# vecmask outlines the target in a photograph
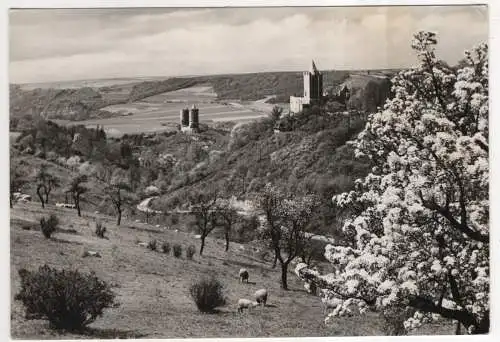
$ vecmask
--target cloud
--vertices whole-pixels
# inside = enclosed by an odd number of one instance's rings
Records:
[[[410,66],[415,60],[410,48],[411,35],[417,30],[430,29],[439,33],[439,53],[444,60],[455,62],[462,56],[463,50],[488,39],[487,13],[481,7],[425,7],[412,7],[290,8],[144,9],[40,10],[18,10],[10,12],[10,82],[37,82],[61,80],[136,76],[157,76],[281,70],[303,70],[313,57],[322,69],[354,69]]]

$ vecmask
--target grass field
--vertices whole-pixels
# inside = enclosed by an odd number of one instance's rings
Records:
[[[282,291],[279,287],[279,269],[273,269],[250,252],[241,249],[239,244],[233,242],[229,252],[223,252],[223,241],[208,237],[204,257],[196,255],[192,261],[186,260],[185,254],[179,259],[138,246],[137,241],[147,242],[151,239],[183,244],[184,250],[190,243],[197,246],[199,242],[192,234],[165,229],[142,223],[124,222],[119,228],[114,225],[114,218],[99,216],[109,230],[108,239],[100,239],[94,236],[89,223],[94,221],[96,215],[84,212],[82,218],[77,217],[75,210],[57,208],[52,205],[43,210],[38,203],[15,204],[11,212],[11,337],[21,339],[52,339],[133,337],[139,338],[210,337],[252,337],[382,335],[382,320],[374,313],[359,317],[340,318],[331,326],[324,325],[320,299],[306,293],[294,274],[289,273],[290,291]],[[18,269],[23,268],[33,269],[46,263],[52,267],[77,269],[83,271],[95,271],[98,276],[114,285],[120,307],[106,310],[104,315],[91,325],[89,330],[83,334],[59,333],[48,329],[48,322],[41,320],[28,321],[24,317],[24,310],[21,304],[13,299],[19,288]],[[216,314],[200,314],[190,298],[187,290],[193,280],[205,274],[213,274],[223,281],[226,288],[229,304]],[[235,304],[239,298],[252,298],[252,294],[259,288],[267,288],[269,292],[268,306],[238,315]],[[38,229],[37,223],[40,216],[57,213],[64,231],[56,233],[52,240],[46,240]],[[250,270],[250,284],[239,284],[238,271],[242,266]],[[102,258],[82,258],[83,250],[100,251]],[[450,332],[439,327],[437,333]]]

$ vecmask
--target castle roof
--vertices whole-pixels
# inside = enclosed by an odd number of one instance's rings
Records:
[[[310,72],[314,74],[318,73],[319,75],[319,72],[315,64],[314,60],[312,60],[312,62]]]

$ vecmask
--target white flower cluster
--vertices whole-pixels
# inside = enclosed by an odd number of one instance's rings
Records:
[[[488,76],[487,45],[481,45],[472,52],[466,54],[464,65],[458,71],[441,63],[434,54],[435,34],[420,32],[411,44],[416,49],[420,64],[415,68],[399,73],[393,80],[393,98],[388,100],[381,112],[370,115],[365,128],[352,143],[358,156],[368,156],[376,165],[368,176],[355,182],[355,190],[334,196],[333,201],[337,207],[355,208],[353,216],[344,221],[343,232],[353,243],[349,246],[327,245],[324,257],[339,270],[327,275],[317,275],[304,264],[297,265],[296,274],[302,279],[316,279],[323,289],[322,298],[340,297],[345,299],[329,313],[327,320],[353,312],[353,307],[358,307],[358,312],[364,312],[367,302],[382,310],[396,304],[409,304],[411,298],[433,298],[435,310],[419,311],[404,323],[407,329],[415,328],[438,317],[439,305],[444,308],[466,310],[479,322],[489,313],[489,235],[488,88]]]

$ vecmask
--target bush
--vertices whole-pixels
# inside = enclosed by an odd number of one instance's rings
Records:
[[[179,244],[175,244],[173,247],[173,254],[176,258],[180,258],[182,253],[182,246]]]
[[[44,216],[40,220],[40,227],[43,234],[45,238],[49,239],[53,233],[57,230],[57,227],[59,223],[59,220],[56,215],[52,214],[51,214],[47,220]]]
[[[396,307],[387,308],[382,314],[383,322],[382,328],[385,334],[389,336],[399,336],[407,334],[406,330],[404,326],[404,322],[414,314],[415,310],[412,308]]]
[[[103,223],[99,222],[100,221],[96,222],[96,226],[95,233],[98,237],[102,238],[106,237],[104,235],[106,231],[106,229],[102,224]]]
[[[196,251],[196,249],[194,245],[190,245],[187,249],[186,251],[186,255],[187,259],[192,260],[194,255]]]
[[[59,329],[78,330],[93,322],[97,317],[102,316],[104,309],[113,305],[115,296],[107,283],[97,278],[94,273],[86,274],[71,270],[58,270],[45,265],[40,267],[37,271],[19,270],[21,281],[21,291],[15,296],[15,300],[21,300],[26,309],[26,319],[48,319],[52,328]]]
[[[163,253],[168,254],[170,253],[171,248],[170,243],[166,242],[163,242],[161,247],[163,252]]]
[[[179,216],[176,214],[172,214],[171,218],[170,218],[172,226],[173,225],[177,225],[179,222]]]
[[[192,284],[190,288],[190,294],[198,309],[202,312],[214,312],[214,309],[218,307],[226,305],[226,299],[223,292],[224,288],[223,284],[219,281],[213,277],[201,279]]]
[[[157,240],[155,239],[148,241],[148,246],[146,247],[152,251],[156,251],[157,249]]]

